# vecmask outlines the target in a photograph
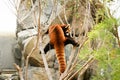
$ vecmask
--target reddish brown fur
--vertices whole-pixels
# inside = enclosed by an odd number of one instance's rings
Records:
[[[64,33],[60,25],[53,25],[55,26],[51,26],[49,29],[49,31],[50,43],[53,44],[56,51],[56,56],[59,64],[59,68],[61,74],[62,73],[65,71],[66,67],[65,55],[64,48],[64,43],[66,40],[66,36],[65,38]]]

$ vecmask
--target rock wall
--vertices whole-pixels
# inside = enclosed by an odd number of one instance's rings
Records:
[[[34,4],[36,6],[29,7],[29,4],[28,4],[30,0],[26,0],[27,2],[23,1],[20,5],[20,8],[18,12],[19,12],[18,15],[19,20],[18,21],[16,34],[18,43],[18,45],[16,49],[17,52],[20,52],[19,50],[21,50],[21,55],[19,53],[15,55],[18,57],[16,57],[19,61],[19,57],[17,56],[21,56],[21,58],[20,60],[22,64],[20,64],[20,66],[24,65],[24,63],[26,59],[26,58],[33,48],[35,47],[37,38],[37,25],[39,24],[35,23],[35,19],[34,19],[35,17],[32,17],[35,15],[38,19],[38,1],[40,0],[36,0]],[[45,70],[44,65],[39,49],[37,48],[33,53],[30,58],[29,61],[30,66],[29,67],[28,74],[29,72],[28,76],[28,80],[48,80],[48,78]],[[57,60],[56,62],[55,52],[56,51],[52,50],[50,51],[45,55],[47,60],[48,66],[50,70],[52,76],[54,80],[58,80],[59,76],[58,65]],[[53,5],[52,0],[47,0],[48,4],[47,6],[43,8],[43,12],[41,16],[41,27],[43,28],[46,27],[42,25],[49,23],[50,21],[48,20],[50,17]],[[45,43],[46,45],[49,40],[48,34],[47,36],[46,34],[43,38],[43,43],[42,41],[43,49],[45,45]],[[24,61],[22,61],[22,53],[24,56]],[[35,14],[33,13],[35,10]],[[44,28],[42,31],[44,32]],[[25,3],[26,5],[24,5]],[[26,6],[27,4],[28,6]]]
[[[19,49],[23,52],[20,54],[23,54],[26,59],[27,56],[31,51],[34,47],[36,43],[37,30],[38,24],[39,10],[38,1],[40,0],[34,0],[34,2],[32,5],[31,0],[23,0],[20,5],[18,12],[18,21],[17,30],[16,34],[19,46],[18,49],[19,51]],[[95,15],[95,10],[94,10],[96,6],[94,6],[94,3],[89,4],[87,1],[83,0],[83,2],[79,1],[78,2],[69,0],[67,4],[66,2],[66,13],[67,19],[71,26],[71,32],[75,33],[75,34],[79,35],[79,39],[74,36],[76,40],[78,40],[81,44],[87,33],[88,32],[89,32],[92,27],[94,22],[93,15]],[[60,5],[64,3],[61,1],[55,2],[53,0],[43,0],[41,5],[42,7],[40,20],[41,28],[41,33],[44,33],[50,25],[55,24],[61,24],[59,17],[58,19],[58,15],[59,13],[64,23],[66,23],[66,21],[63,12],[63,7]],[[32,80],[34,79],[36,80],[39,78],[41,80],[48,80],[44,69],[44,65],[40,54],[39,53],[39,49],[36,49],[31,56],[29,62],[32,67],[30,70],[29,75],[31,75],[33,76]],[[59,74],[58,69],[58,64],[55,56],[55,52],[53,49],[46,54],[46,58],[48,63],[49,68],[50,68],[53,75],[54,80],[58,80]],[[71,51],[72,46],[68,45],[66,49],[65,47],[66,59],[69,59],[69,56],[72,51]],[[42,41],[43,49],[45,45],[49,40],[49,39],[48,35],[44,35]],[[41,79],[41,75],[42,77],[44,74],[44,79]],[[28,77],[30,80],[31,76]],[[34,72],[36,73],[31,73]],[[53,1],[54,3],[53,5]]]

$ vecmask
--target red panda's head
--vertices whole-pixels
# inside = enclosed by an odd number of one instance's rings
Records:
[[[65,36],[69,36],[70,34],[70,25],[68,24],[69,25],[65,24],[63,25],[61,25],[63,31]]]

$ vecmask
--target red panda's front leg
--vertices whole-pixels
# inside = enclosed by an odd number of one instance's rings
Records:
[[[70,37],[66,37],[66,39],[64,43],[64,45],[71,44],[74,46],[78,47],[79,45],[79,43],[74,40],[74,39]]]

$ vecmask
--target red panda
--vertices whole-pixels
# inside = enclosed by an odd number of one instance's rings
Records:
[[[48,50],[49,52],[50,49],[48,48],[55,49],[56,53],[56,55],[59,65],[59,69],[60,73],[63,73],[64,72],[66,68],[66,64],[65,55],[64,46],[68,44],[71,44],[75,46],[79,46],[79,45],[74,39],[70,37],[69,32],[70,31],[68,26],[66,25],[57,25],[59,24],[51,26],[50,25],[48,32],[50,40],[50,42],[45,46],[44,51],[46,54]]]

